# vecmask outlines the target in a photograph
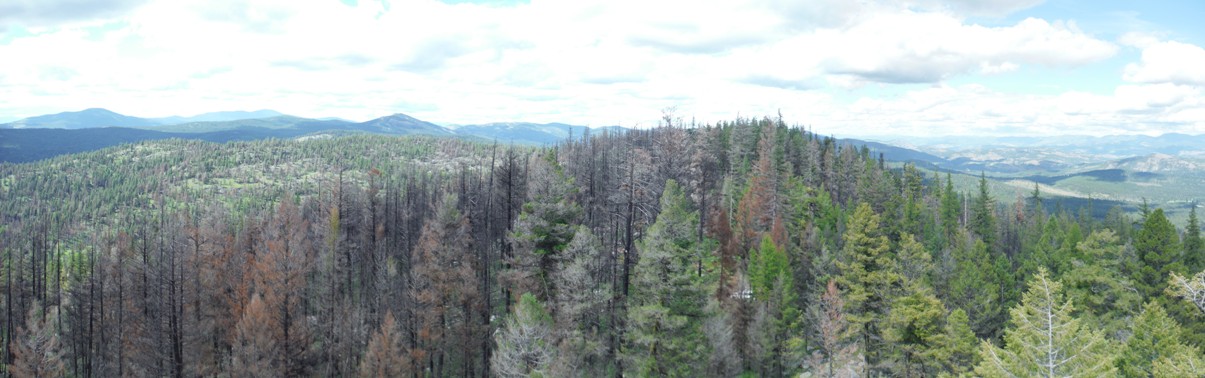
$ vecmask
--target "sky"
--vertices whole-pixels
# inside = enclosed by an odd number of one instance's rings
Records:
[[[1031,135],[1205,133],[1205,29],[1198,18],[1205,13],[1204,1],[1060,0],[727,0],[723,1],[579,0],[455,0],[0,0],[0,123],[43,114],[99,107],[138,117],[186,116],[215,111],[269,109],[304,117],[334,117],[362,121],[399,112],[444,125],[518,121],[650,127],[667,112],[686,122],[707,123],[743,117],[778,116],[822,134],[844,136]]]

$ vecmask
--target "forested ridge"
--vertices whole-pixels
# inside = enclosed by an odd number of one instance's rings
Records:
[[[1205,260],[1195,208],[1187,224],[1174,226],[1160,210],[1144,207],[1134,216],[1114,208],[1106,218],[1092,219],[1091,211],[1044,207],[1037,189],[1007,206],[989,193],[985,177],[976,192],[955,192],[951,176],[884,161],[864,147],[845,145],[770,117],[691,126],[669,116],[659,128],[579,136],[554,147],[532,148],[427,137],[353,136],[325,139],[216,143],[179,140],[143,142],[25,164],[0,164],[1,376],[229,376],[234,377],[333,376],[811,376],[815,377],[1058,376],[1192,377],[1205,375]]]

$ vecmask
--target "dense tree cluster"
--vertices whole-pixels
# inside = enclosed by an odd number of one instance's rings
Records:
[[[867,149],[820,137],[776,119],[743,119],[711,125],[684,125],[669,115],[661,128],[582,136],[550,148],[525,148],[451,139],[369,136],[219,144],[175,140],[139,143],[33,163],[0,165],[0,376],[772,376],[855,377],[882,376],[1202,376],[1205,358],[1205,260],[1195,209],[1182,234],[1157,208],[1134,220],[1117,210],[1104,220],[1043,207],[1039,191],[1008,205],[991,196],[984,176],[971,194],[955,191],[954,177],[884,160]]]

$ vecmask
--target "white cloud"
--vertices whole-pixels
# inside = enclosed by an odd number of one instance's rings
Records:
[[[969,17],[997,17],[1030,7],[1041,1],[926,0],[816,1],[746,0],[720,2],[608,0],[537,0],[511,7],[442,3],[434,0],[360,1],[356,7],[329,0],[147,0],[145,4],[135,1],[88,17],[105,22],[68,22],[0,44],[0,56],[22,56],[0,61],[5,90],[0,92],[0,119],[100,106],[136,116],[162,116],[224,110],[269,108],[302,116],[363,120],[400,111],[435,122],[469,123],[516,120],[626,126],[655,124],[662,108],[677,106],[679,115],[709,121],[777,113],[832,133],[973,132],[1059,132],[1103,127],[1124,130],[1124,123],[1153,119],[1178,123],[1188,130],[1201,128],[1199,91],[1183,85],[1134,85],[1108,95],[1080,94],[1048,95],[1004,94],[979,85],[947,86],[948,78],[1021,74],[1028,66],[1071,68],[1094,64],[1115,55],[1117,47],[1066,22],[1029,18],[1008,26],[982,26],[967,21]],[[932,86],[893,96],[871,96],[866,89],[896,86],[891,83],[921,83]],[[1158,66],[1151,46],[1136,72]],[[1126,79],[1139,83],[1158,83],[1145,77],[1127,70]]]
[[[1033,7],[1045,1],[1043,0],[916,0],[916,5],[932,9],[943,9],[960,14],[975,16],[1002,17],[1015,12]]]
[[[1110,94],[1075,92],[1047,95],[1004,93],[973,84],[960,86],[939,85],[905,92],[899,96],[882,98],[863,98],[835,114],[814,114],[823,131],[840,134],[870,136],[877,135],[1043,135],[1074,134],[1097,135],[1138,133],[1159,134],[1168,132],[1205,133],[1205,95],[1199,87],[1168,84],[1123,85]]]
[[[1126,81],[1142,83],[1170,83],[1192,85],[1205,85],[1205,49],[1196,45],[1172,41],[1157,42],[1148,37],[1144,38],[1137,36],[1127,36],[1124,40],[1134,46],[1142,48],[1141,62],[1128,64],[1123,77]]]
[[[891,83],[928,83],[967,73],[977,68],[990,73],[1016,70],[1020,64],[1035,64],[1049,66],[1078,66],[1102,60],[1111,56],[1117,51],[1115,46],[1082,33],[1072,24],[1028,18],[1013,26],[1005,27],[987,27],[966,24],[948,14],[902,12],[880,15],[846,31],[834,31],[821,34],[833,47],[848,46],[828,59],[826,65],[831,72],[853,75],[867,81]]]

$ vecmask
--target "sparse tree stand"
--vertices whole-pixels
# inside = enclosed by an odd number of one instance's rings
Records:
[[[1195,216],[1179,234],[1156,206],[1146,206],[1137,224],[1118,207],[1101,223],[1081,210],[1047,212],[1036,200],[1005,215],[990,197],[984,174],[978,192],[955,193],[956,183],[973,183],[974,177],[945,175],[932,183],[908,165],[898,171],[863,149],[766,119],[739,119],[711,126],[607,132],[545,148],[514,146],[493,158],[489,145],[454,139],[354,135],[326,139],[215,143],[174,140],[147,142],[27,164],[0,164],[0,364],[0,377],[46,375],[80,377],[139,376],[599,376],[867,376],[1044,376],[1056,373],[1134,376],[1200,377],[1205,309],[1205,277]],[[1043,267],[1047,273],[1022,301],[1023,284]],[[995,344],[981,361],[978,336]]]

